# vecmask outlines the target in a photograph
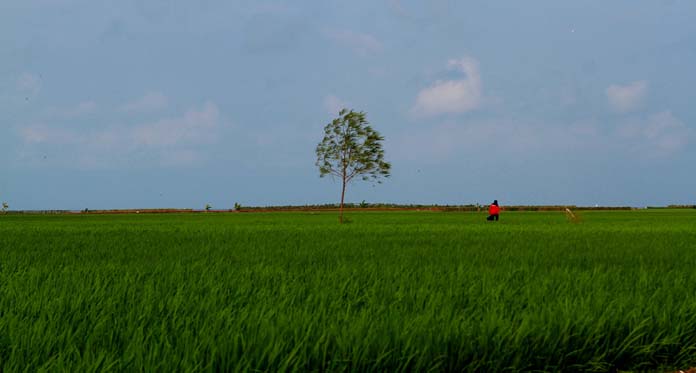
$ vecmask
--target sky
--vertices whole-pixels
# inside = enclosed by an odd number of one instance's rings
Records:
[[[484,1],[410,0],[299,1],[171,0],[3,0],[0,4],[0,199],[16,209],[189,208],[265,205],[336,203],[340,197],[340,182],[319,176],[314,152],[326,126],[342,107],[366,112],[371,125],[384,136],[385,159],[392,164],[392,176],[380,184],[356,182],[348,187],[346,201],[437,204],[486,204],[496,198],[502,204],[553,204],[637,206],[696,203],[696,94],[696,2],[689,0]]]

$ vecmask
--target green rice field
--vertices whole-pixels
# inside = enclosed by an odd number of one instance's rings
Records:
[[[350,224],[338,225],[337,213],[260,213],[129,215],[0,215],[0,371],[142,372],[284,371],[670,371],[696,366],[696,210],[580,211],[581,223],[572,223],[560,212],[503,212],[500,222],[486,222],[484,213],[401,212],[347,212]]]

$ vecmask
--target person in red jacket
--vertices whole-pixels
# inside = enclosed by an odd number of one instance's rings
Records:
[[[488,221],[493,221],[493,220],[497,221],[499,220],[499,216],[500,210],[497,200],[493,200],[495,201],[490,205],[489,210],[489,215],[487,218]]]

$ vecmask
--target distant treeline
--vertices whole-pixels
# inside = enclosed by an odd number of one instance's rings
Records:
[[[5,214],[9,215],[14,214],[66,214],[75,213],[75,211],[67,210],[9,210],[1,213],[0,214]]]
[[[89,209],[77,210],[16,210],[3,212],[5,214],[151,214],[174,213],[216,213],[235,212],[314,211],[331,211],[340,209],[339,204],[293,205],[269,206],[244,206],[237,204],[235,209],[181,209],[171,208],[149,209],[116,209],[94,210]],[[460,205],[414,204],[371,203],[363,202],[359,203],[347,203],[343,206],[348,210],[379,211],[426,211],[449,212],[468,212],[487,211],[488,206],[472,204]],[[501,207],[503,211],[563,211],[567,209],[574,210],[635,210],[639,208],[624,206],[587,206],[565,205],[505,205]],[[648,206],[647,209],[696,209],[696,205],[669,205],[667,206]]]
[[[647,209],[696,209],[696,205],[669,205],[665,207],[655,206],[648,206]]]
[[[347,203],[343,206],[348,209],[377,210],[422,210],[452,212],[480,211],[484,211],[489,207],[486,205],[478,205],[474,204],[460,205],[417,204],[416,204],[364,203]],[[501,206],[502,210],[507,211],[564,211],[565,209],[578,210],[631,210],[636,208],[627,206],[613,207],[600,206],[596,207],[587,207],[572,205],[513,205],[511,206]],[[318,205],[294,205],[272,206],[244,206],[237,209],[242,212],[263,211],[288,211],[321,210],[335,210],[341,207],[337,204],[322,204]]]
[[[121,214],[144,213],[184,213],[199,212],[199,210],[187,209],[180,209],[167,208],[163,209],[116,209],[94,210],[87,209],[79,210],[14,210],[6,211],[5,214],[79,214]],[[233,210],[224,210],[228,212]]]

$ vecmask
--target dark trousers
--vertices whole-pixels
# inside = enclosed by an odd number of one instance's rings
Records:
[[[492,214],[494,215],[489,215],[487,218],[488,221],[494,221],[492,220],[498,221],[499,219],[499,214]]]

